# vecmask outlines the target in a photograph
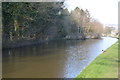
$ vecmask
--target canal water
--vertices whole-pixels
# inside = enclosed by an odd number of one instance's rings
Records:
[[[13,49],[7,49],[3,50],[2,55],[3,64],[2,65],[3,74],[3,78],[73,78],[82,71],[82,69],[86,66],[100,54],[103,52],[101,51],[106,49],[116,42],[117,40],[116,38],[104,37],[101,39],[90,39],[82,41],[80,40],[61,40],[48,42],[42,45],[36,45],[28,47],[17,48]]]

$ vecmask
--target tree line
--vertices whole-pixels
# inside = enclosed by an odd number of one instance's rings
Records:
[[[77,7],[73,10],[71,12],[66,8],[65,7],[64,2],[3,2],[2,5],[2,35],[3,43],[7,43],[6,44],[10,42],[29,40],[44,40],[63,39],[86,39],[87,37],[90,38],[100,38],[101,35],[103,31],[103,26],[100,22],[96,20],[91,17],[89,11],[87,10],[79,9],[81,8]]]

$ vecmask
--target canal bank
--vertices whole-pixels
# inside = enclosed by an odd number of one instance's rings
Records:
[[[117,42],[110,47],[97,57],[87,66],[83,69],[81,73],[76,76],[75,78],[118,78],[118,61],[119,63],[118,58],[118,42]]]

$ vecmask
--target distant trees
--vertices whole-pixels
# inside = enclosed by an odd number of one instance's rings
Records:
[[[3,2],[2,5],[2,18],[3,26],[2,24],[3,39],[3,43],[11,42],[15,41],[26,40],[49,40],[57,38],[63,39],[61,38],[72,39],[84,39],[89,36],[93,36],[97,38],[101,35],[103,31],[103,27],[101,23],[99,21],[95,20],[92,19],[88,10],[84,10],[77,7],[72,11],[70,12],[69,13],[68,9],[64,8],[64,2],[39,2],[41,3],[35,2]]]
[[[64,19],[63,26],[64,24],[64,28],[67,33],[66,32],[66,37],[69,39],[84,39],[89,36],[89,38],[100,38],[102,33],[103,33],[103,25],[98,21],[92,18],[91,17],[89,11],[87,10],[84,11],[84,10],[77,7],[72,11],[71,10],[71,14],[67,9],[64,9],[64,16],[65,14],[63,21]]]
[[[94,38],[100,38],[101,37],[104,30],[103,26],[99,21],[95,20],[94,19],[91,23],[92,27],[90,28],[90,32],[93,32],[91,33]]]
[[[112,29],[111,28],[106,26],[105,29],[104,33],[107,35],[111,34]]]
[[[104,35],[106,36],[110,36],[114,37],[118,35],[118,33],[119,33],[115,27],[105,26],[104,31]]]

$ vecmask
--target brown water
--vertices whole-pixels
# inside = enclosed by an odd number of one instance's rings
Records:
[[[36,45],[29,47],[25,47],[13,49],[9,49],[3,50],[3,77],[6,78],[73,78],[89,63],[97,56],[101,53],[102,53],[102,49],[104,50],[110,46],[117,41],[117,39],[108,37],[105,37],[101,39],[91,39],[83,41],[79,40],[66,40],[68,41],[63,40],[55,41],[46,43],[42,45]]]

